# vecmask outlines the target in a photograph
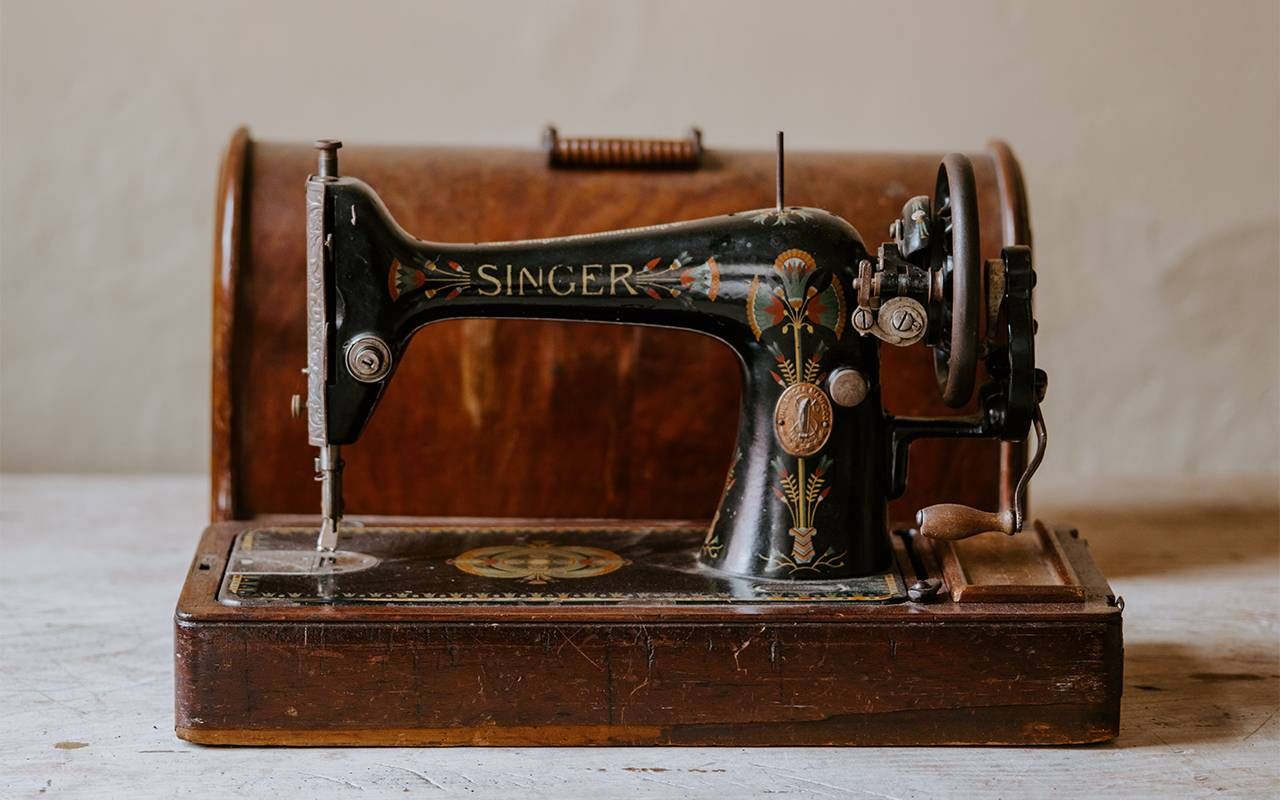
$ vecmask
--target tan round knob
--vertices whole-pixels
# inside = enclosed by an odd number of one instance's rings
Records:
[[[859,371],[849,368],[836,368],[830,375],[828,379],[828,390],[832,399],[837,405],[847,408],[857,407],[866,397],[869,390],[869,385],[866,379]]]
[[[290,413],[293,418],[299,418],[301,415],[303,405],[301,395],[297,394],[293,394],[291,397],[290,406]]]

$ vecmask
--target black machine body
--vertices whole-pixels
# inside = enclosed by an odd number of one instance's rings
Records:
[[[913,197],[891,229],[894,238],[870,254],[861,236],[845,220],[818,209],[783,206],[667,225],[559,238],[486,244],[447,244],[416,240],[396,224],[371,187],[351,177],[338,177],[335,144],[322,142],[320,169],[308,181],[308,424],[311,443],[321,448],[317,468],[325,483],[320,550],[332,549],[342,512],[340,447],[358,440],[412,338],[438,320],[466,317],[515,317],[663,326],[699,332],[724,342],[741,360],[743,389],[735,449],[721,500],[697,556],[704,567],[736,575],[773,580],[830,580],[876,573],[890,564],[886,503],[904,490],[909,442],[922,437],[982,437],[1024,441],[1034,421],[1042,455],[1044,373],[1035,368],[1031,298],[1034,281],[1029,249],[1007,247],[1001,259],[980,264],[972,169],[961,155],[944,159],[933,197]],[[978,415],[934,419],[896,418],[882,406],[879,347],[920,344],[933,349],[942,398],[952,407],[964,406],[973,395],[979,361],[987,366]],[[943,539],[990,531],[1015,532],[1022,527],[1022,492],[1015,505],[992,513],[956,506],[934,506],[920,512],[921,532]]]

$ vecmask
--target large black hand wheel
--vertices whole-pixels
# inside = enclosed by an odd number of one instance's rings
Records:
[[[935,371],[944,403],[953,408],[964,406],[972,396],[978,359],[981,280],[977,200],[973,167],[968,158],[958,153],[945,156],[939,168],[934,197],[934,229],[930,267],[941,272],[943,297],[941,331],[934,351]]]

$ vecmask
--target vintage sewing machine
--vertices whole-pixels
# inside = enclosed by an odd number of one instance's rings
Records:
[[[177,612],[177,730],[184,739],[223,744],[755,744],[1067,743],[1105,740],[1117,734],[1122,650],[1119,607],[1075,533],[1027,521],[1027,485],[1045,453],[1045,373],[1035,366],[1032,251],[1016,243],[983,260],[975,168],[965,155],[943,157],[933,185],[919,186],[883,224],[874,250],[847,221],[825,210],[785,204],[780,135],[773,206],[695,220],[553,238],[471,244],[419,241],[401,229],[371,186],[339,172],[337,142],[318,142],[318,163],[305,184],[305,331],[305,396],[293,400],[316,456],[319,519],[262,517],[210,526],[198,553]],[[674,328],[710,336],[735,354],[741,373],[740,411],[718,505],[706,505],[710,523],[658,520],[345,519],[343,447],[357,446],[416,339],[432,337],[436,322],[467,318],[566,320]],[[910,526],[896,526],[887,509],[906,489],[913,441],[979,439],[1005,443],[996,509],[949,502],[948,485],[935,485]],[[938,395],[952,414],[897,417],[885,404],[886,352],[898,347],[932,361]],[[427,459],[413,465],[413,490],[429,501],[447,485],[453,462]],[[664,426],[659,408],[610,419],[614,426]],[[422,381],[408,388],[428,415],[440,387]],[[430,436],[467,436],[460,420],[432,419]],[[736,420],[709,407],[700,427],[731,429]],[[578,414],[614,415],[608,403],[578,403]],[[503,470],[502,444],[491,442],[490,471]],[[699,398],[673,396],[696,419]],[[405,442],[421,433],[391,418]],[[584,447],[569,428],[562,447]]]

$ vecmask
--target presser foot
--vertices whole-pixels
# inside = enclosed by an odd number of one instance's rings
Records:
[[[315,461],[316,480],[321,483],[321,511],[322,521],[317,535],[315,548],[318,562],[330,561],[337,546],[340,524],[343,513],[342,478],[344,462],[341,458],[339,446],[323,445],[319,449],[319,454]]]
[[[325,518],[322,522],[317,536],[315,550],[318,559],[331,559],[336,549],[339,529],[339,523],[338,519]]]

